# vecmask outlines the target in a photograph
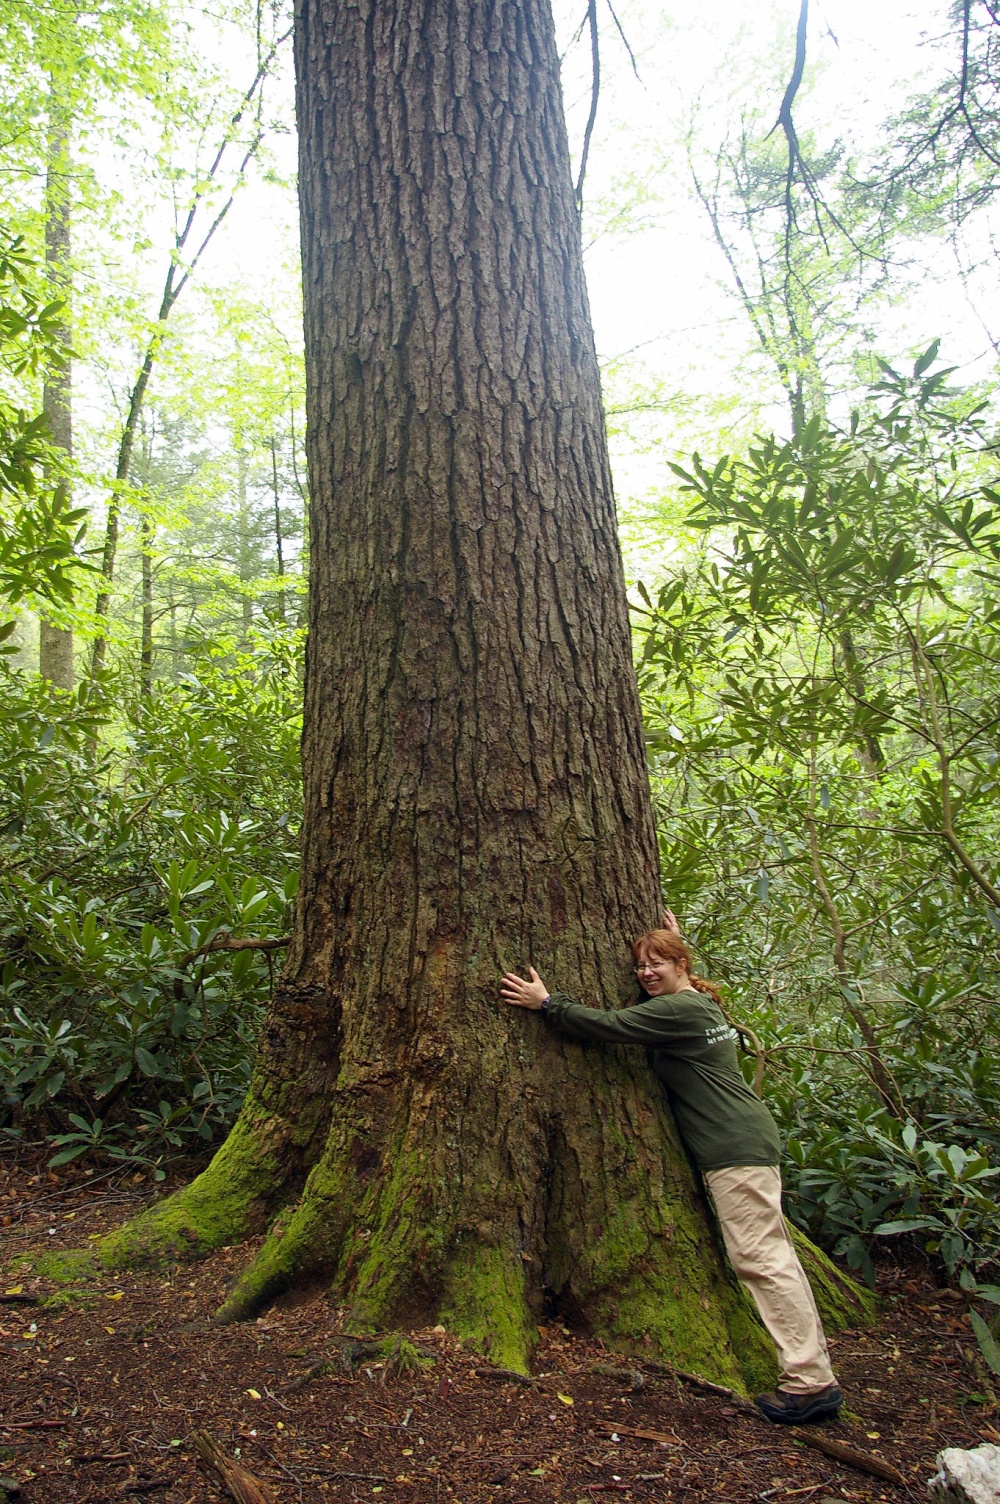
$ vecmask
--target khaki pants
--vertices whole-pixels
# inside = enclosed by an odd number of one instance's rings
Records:
[[[780,1367],[779,1388],[796,1394],[814,1391],[835,1382],[823,1330],[810,1285],[795,1251],[782,1214],[780,1173],[777,1167],[739,1166],[704,1173],[704,1178],[719,1219],[727,1253],[737,1276],[751,1293],[764,1324],[776,1344]]]

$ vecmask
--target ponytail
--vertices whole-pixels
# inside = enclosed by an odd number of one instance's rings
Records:
[[[721,992],[716,985],[712,982],[689,973],[691,987],[698,992],[709,995],[725,1013]]]

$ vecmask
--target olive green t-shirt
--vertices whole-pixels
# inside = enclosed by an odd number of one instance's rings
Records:
[[[738,1064],[735,1033],[716,1002],[708,995],[687,989],[671,995],[647,998],[637,1005],[618,1010],[598,1010],[578,1004],[564,994],[552,993],[545,1016],[564,1032],[587,1041],[648,1046],[654,1071],[666,1087],[679,1131],[701,1171],[740,1166],[777,1165],[782,1147],[773,1116],[743,1079]]]

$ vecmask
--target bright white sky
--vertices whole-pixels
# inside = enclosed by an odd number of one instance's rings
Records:
[[[739,363],[753,339],[730,289],[729,274],[690,189],[681,135],[692,126],[701,150],[709,154],[751,105],[775,117],[793,59],[798,0],[714,0],[713,6],[692,6],[689,0],[620,0],[615,8],[638,59],[640,81],[636,81],[605,1],[599,0],[603,71],[600,109],[585,193],[591,205],[619,191],[616,184],[625,169],[641,173],[660,163],[652,185],[657,196],[639,233],[599,238],[588,251],[588,278],[598,348],[604,364],[632,350],[647,376],[678,397],[675,410],[656,419],[655,448],[642,455],[626,439],[613,440],[616,487],[624,519],[642,513],[666,479],[665,459],[697,445],[718,430],[718,408],[728,400],[748,420],[784,425],[784,410],[773,390],[748,391]],[[932,44],[948,8],[944,0],[812,0],[807,81],[796,107],[797,123],[825,145],[837,139],[871,145],[881,121],[927,78],[939,76],[943,60]],[[918,297],[908,288],[879,321],[880,353],[895,358],[941,337],[944,355],[970,379],[993,364],[990,343],[943,246]],[[257,183],[244,190],[212,254],[204,276],[216,285],[244,280],[281,298],[295,255],[297,225],[292,194]],[[570,45],[585,10],[585,0],[555,0],[571,143],[578,151],[589,105],[589,40]],[[1000,326],[990,278],[978,314]],[[293,141],[278,142],[278,159],[290,173],[295,162]]]

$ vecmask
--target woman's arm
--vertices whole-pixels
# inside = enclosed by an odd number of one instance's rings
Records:
[[[548,1019],[563,1031],[577,1038],[594,1042],[628,1044],[681,1050],[693,1040],[700,1041],[704,1032],[703,1020],[692,1026],[688,1008],[678,1008],[675,1000],[649,998],[633,1006],[616,1010],[595,1009],[578,1003],[561,993],[550,996],[544,983],[534,968],[530,968],[530,982],[512,973],[504,975],[501,991],[502,999],[510,1005],[534,1011],[544,1010]]]
[[[599,1043],[636,1045],[676,1050],[685,1046],[692,1034],[690,1022],[685,1016],[687,1010],[678,1006],[675,998],[648,998],[632,1006],[616,1010],[591,1008],[557,992],[551,999],[546,1011],[546,1018],[562,1031],[578,1039]]]

